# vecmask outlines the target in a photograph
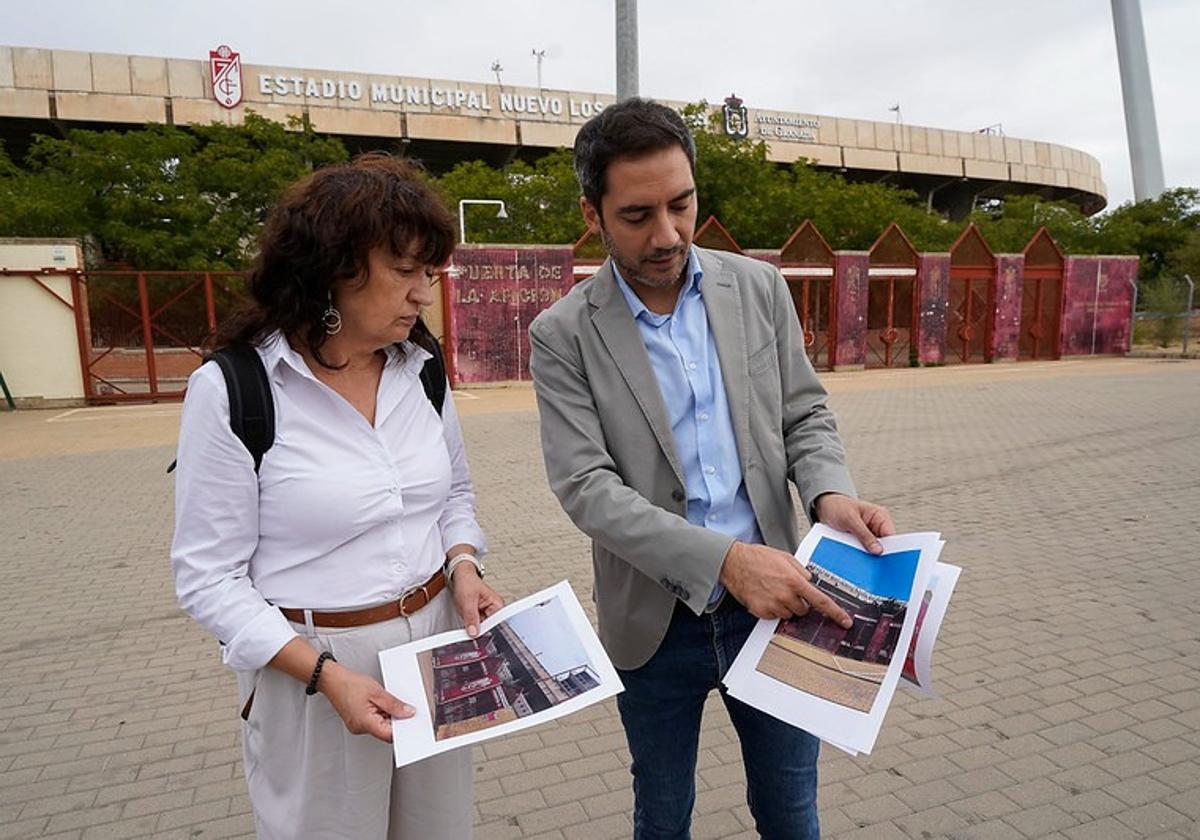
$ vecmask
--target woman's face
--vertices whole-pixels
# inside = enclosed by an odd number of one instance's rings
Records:
[[[410,256],[397,256],[385,245],[369,251],[366,283],[342,283],[334,289],[333,300],[342,317],[344,340],[376,350],[407,339],[422,308],[431,305],[434,299],[431,284],[436,269]]]

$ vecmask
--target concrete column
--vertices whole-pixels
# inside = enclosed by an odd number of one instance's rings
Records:
[[[950,253],[925,253],[920,255],[919,275],[921,279],[918,314],[919,324],[919,339],[918,358],[920,366],[935,365],[944,363],[949,290]]]
[[[1001,254],[996,256],[994,305],[990,354],[993,362],[1005,362],[1016,361],[1018,357],[1021,324],[1024,258],[1024,254]]]
[[[864,368],[866,363],[866,344],[869,268],[869,253],[842,251],[835,254],[835,265],[836,345],[832,348],[831,365],[834,370],[859,370]]]

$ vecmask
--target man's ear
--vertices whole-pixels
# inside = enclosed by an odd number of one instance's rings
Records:
[[[579,200],[582,214],[589,230],[593,233],[599,233],[602,228],[602,223],[599,210],[590,203],[586,197],[581,196]]]

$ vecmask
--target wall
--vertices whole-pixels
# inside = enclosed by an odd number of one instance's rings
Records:
[[[1062,322],[1061,354],[1065,356],[1124,353],[1129,350],[1132,297],[1132,282],[1136,280],[1138,261],[1137,257],[1106,256],[1102,257],[1067,257],[1064,274],[1064,308]]]
[[[487,247],[459,246],[453,257],[456,276],[447,277],[446,327],[449,336],[450,364],[454,384],[465,384],[528,380],[529,339],[528,326],[536,315],[567,293],[574,284],[572,251],[570,247]]]
[[[0,239],[0,269],[31,270],[29,275],[0,277],[0,369],[15,400],[22,407],[82,404],[84,388],[69,274],[37,274],[41,268],[72,269],[82,266],[82,253],[78,241],[64,239]]]

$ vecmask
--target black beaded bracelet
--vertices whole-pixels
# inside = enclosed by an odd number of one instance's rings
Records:
[[[336,658],[329,651],[323,651],[319,655],[308,684],[305,691],[306,695],[311,696],[317,693],[317,685],[321,671],[326,660],[331,660],[336,662]]]

